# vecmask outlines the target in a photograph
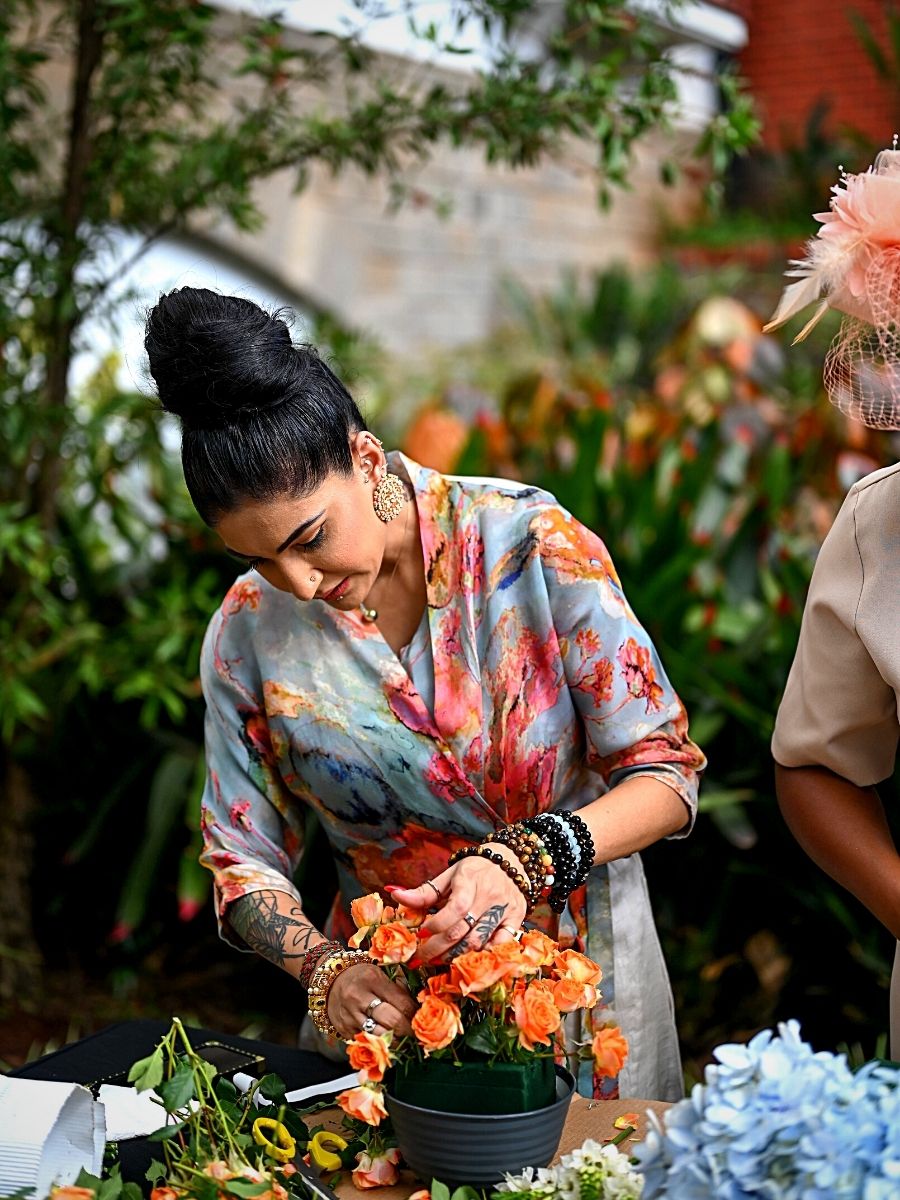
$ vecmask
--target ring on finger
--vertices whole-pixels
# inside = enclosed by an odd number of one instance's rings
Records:
[[[383,1003],[382,999],[378,997],[374,997],[366,1007],[364,1011],[367,1018],[371,1018],[374,1011],[379,1005]]]
[[[362,1025],[362,1031],[367,1034],[373,1034],[376,1028],[376,1023],[372,1016],[367,1016]]]
[[[514,928],[506,924],[502,924],[498,926],[498,930],[503,930],[511,935],[515,940],[519,940],[523,934],[523,930],[520,928]]]
[[[474,927],[477,923],[477,918],[469,912],[466,912],[463,916],[463,920],[467,923],[470,929]]]
[[[425,881],[425,886],[430,886],[434,890],[436,898],[440,901],[442,894],[433,881],[429,879]]]

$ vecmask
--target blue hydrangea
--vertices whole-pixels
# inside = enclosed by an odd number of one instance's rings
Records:
[[[842,1055],[815,1051],[802,1040],[797,1021],[778,1026],[778,1035],[764,1030],[746,1045],[726,1044],[714,1051],[715,1063],[706,1069],[705,1082],[666,1113],[664,1125],[654,1122],[635,1152],[645,1181],[644,1200],[745,1200],[896,1200],[900,1191],[900,1071],[871,1064],[853,1074]]]

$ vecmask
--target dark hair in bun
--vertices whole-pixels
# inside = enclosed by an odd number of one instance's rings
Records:
[[[148,314],[144,344],[162,407],[182,419],[182,464],[189,493],[201,517],[211,526],[245,499],[266,500],[285,493],[300,496],[315,490],[330,473],[352,474],[350,436],[365,426],[359,410],[346,388],[311,346],[294,345],[282,311],[271,314],[249,300],[186,286],[163,295]]]

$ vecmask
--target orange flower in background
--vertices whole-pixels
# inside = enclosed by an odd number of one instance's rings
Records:
[[[551,987],[544,981],[534,981],[526,986],[518,983],[513,995],[513,1011],[516,1024],[519,1030],[518,1039],[520,1046],[527,1050],[533,1050],[536,1044],[551,1045],[551,1035],[559,1028],[561,1021],[561,1014],[554,1001]]]
[[[73,1187],[52,1188],[51,1193],[52,1200],[81,1200],[82,1194],[86,1192],[93,1198],[93,1192],[88,1189]],[[177,1190],[166,1186],[153,1188],[150,1193],[150,1200],[177,1200],[181,1193]]]
[[[539,968],[550,965],[554,960],[558,952],[558,946],[556,942],[540,930],[530,929],[525,931],[519,943],[519,947],[524,960]]]
[[[411,1025],[416,1038],[425,1051],[426,1055],[449,1045],[455,1037],[463,1032],[460,1010],[454,1002],[431,995],[427,995],[412,1020]]]
[[[628,1044],[619,1026],[602,1028],[594,1036],[592,1040],[592,1051],[596,1073],[602,1076],[613,1077],[619,1073],[628,1056]]]
[[[598,985],[602,978],[602,969],[592,960],[574,950],[565,950],[555,955],[555,969],[560,978],[571,980],[581,984]]]
[[[376,928],[372,934],[369,950],[371,956],[377,963],[399,964],[411,959],[418,946],[416,935],[405,925],[400,922],[393,921]]]
[[[562,979],[552,983],[552,992],[554,1002],[561,1012],[570,1012],[580,1009],[589,1009],[595,1006],[598,1000],[597,985],[583,984],[571,979]]]
[[[95,1194],[93,1189],[72,1185],[61,1185],[51,1188],[50,1194],[51,1200],[95,1200]],[[164,1188],[162,1189],[154,1189],[154,1193],[167,1192],[172,1197],[177,1196],[173,1189]]]
[[[384,904],[380,896],[376,892],[353,900],[350,905],[350,913],[356,928],[359,929],[380,923],[384,909]]]
[[[381,1155],[371,1156],[366,1152],[359,1153],[357,1157],[357,1166],[352,1172],[352,1182],[358,1189],[364,1189],[394,1185],[399,1179],[400,1150],[394,1146]]]
[[[504,971],[503,979],[516,978],[533,973],[539,969],[523,953],[518,942],[511,941],[492,946],[492,951]]]
[[[350,1116],[372,1126],[377,1126],[387,1115],[382,1093],[379,1088],[366,1085],[361,1085],[339,1094],[336,1099],[339,1106]]]
[[[407,1200],[431,1200],[431,1192],[426,1188],[421,1188],[411,1193]]]
[[[348,1060],[352,1068],[360,1073],[360,1082],[381,1082],[390,1064],[389,1035],[376,1035],[360,1031],[347,1045]]]

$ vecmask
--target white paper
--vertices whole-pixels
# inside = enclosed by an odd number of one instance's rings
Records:
[[[100,1175],[106,1134],[104,1105],[95,1102],[89,1090],[81,1085],[49,1081],[0,1077],[0,1195],[5,1195],[22,1188],[31,1188],[36,1199],[46,1197],[54,1184],[72,1184],[83,1168],[95,1175]]]
[[[144,1136],[164,1126],[168,1120],[165,1109],[151,1091],[138,1092],[132,1087],[103,1084],[99,1090],[99,1100],[103,1103],[106,1113],[106,1139],[111,1142]]]

